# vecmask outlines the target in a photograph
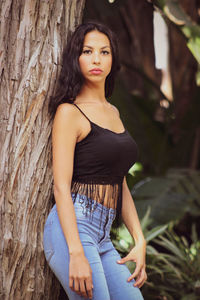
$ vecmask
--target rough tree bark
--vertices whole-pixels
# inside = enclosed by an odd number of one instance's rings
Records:
[[[63,47],[66,42],[68,32],[73,29],[81,21],[85,0],[47,0],[43,1],[37,0],[5,0],[0,2],[0,117],[1,132],[0,141],[1,145],[0,150],[1,163],[0,168],[0,231],[1,235],[0,250],[0,299],[8,300],[37,299],[58,299],[60,285],[46,263],[42,243],[44,222],[52,205],[50,198],[52,191],[51,144],[51,131],[52,125],[47,114],[48,98],[54,88],[60,68],[59,64]]]

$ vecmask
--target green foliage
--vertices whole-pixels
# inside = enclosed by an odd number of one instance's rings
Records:
[[[151,300],[156,299],[162,299],[157,297],[159,296],[166,297],[165,299],[181,300],[192,299],[197,300],[200,296],[200,242],[194,225],[193,223],[191,236],[192,240],[190,245],[184,236],[179,237],[174,231],[172,227],[171,230],[167,230],[161,235],[154,240],[154,246],[151,247],[151,252],[148,252],[147,259],[147,267],[148,281],[147,285],[144,285],[142,291],[145,299]],[[158,246],[162,247],[162,252],[157,250]]]
[[[198,171],[186,169],[169,169],[165,176],[153,177],[148,177],[137,183],[133,188],[131,192],[134,198],[135,202],[137,206],[138,214],[140,218],[143,216],[146,211],[148,206],[151,206],[151,217],[153,221],[153,226],[160,224],[167,223],[172,220],[176,221],[181,219],[187,211],[194,216],[200,216],[200,190],[199,186],[200,182],[200,172]]]
[[[188,242],[185,237],[177,235],[173,229],[174,223],[170,222],[167,224],[150,228],[152,224],[152,220],[150,217],[151,208],[149,206],[141,222],[141,224],[144,235],[147,242],[146,253],[146,267],[148,279],[142,287],[142,292],[144,299],[151,300],[159,299],[168,300],[195,300],[199,299],[200,291],[200,242],[198,239],[198,235],[194,224],[193,223],[191,234],[191,243]],[[134,246],[134,241],[124,224],[118,230],[114,229],[111,230],[112,238],[113,243],[122,256],[126,256]],[[127,262],[126,264],[132,274],[136,264],[132,262]]]

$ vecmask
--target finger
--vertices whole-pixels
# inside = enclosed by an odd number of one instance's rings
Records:
[[[146,275],[144,280],[143,281],[140,285],[139,288],[145,283],[146,280],[147,282],[147,275]]]
[[[92,298],[93,290],[92,291],[93,287],[92,279],[88,279],[85,281],[86,287],[86,288],[89,298]]]
[[[116,262],[122,264],[127,263],[125,262],[129,261],[129,256],[128,255],[122,258],[117,260]]]
[[[134,286],[138,286],[142,284],[141,283],[145,280],[146,277],[146,273],[144,269],[142,269],[135,283],[134,282]]]
[[[144,280],[140,285],[140,286],[137,287],[140,288],[141,288],[145,282]]]
[[[72,277],[71,276],[69,285],[71,289],[72,290],[78,294],[79,295],[81,295],[80,292],[75,290],[75,279]]]
[[[128,282],[132,280],[133,278],[138,276],[140,272],[141,268],[141,265],[137,265],[135,270],[133,274],[127,279]]]
[[[116,261],[118,262],[117,263],[123,264],[127,261],[124,259],[120,259]]]
[[[69,287],[73,290],[74,289],[73,284],[73,279],[70,275],[69,280]]]
[[[81,292],[79,291],[80,287],[79,289],[79,283],[78,279],[74,279],[74,288],[75,292]]]
[[[146,280],[147,279],[143,280],[143,282],[137,287],[141,288],[145,282]]]
[[[81,280],[80,281],[80,292],[83,297],[87,298],[88,297],[87,294],[85,284],[85,280],[83,279]]]

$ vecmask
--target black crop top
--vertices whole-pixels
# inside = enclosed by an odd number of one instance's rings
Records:
[[[116,223],[118,226],[121,213],[122,203],[122,187],[123,179],[132,165],[135,163],[138,156],[138,149],[137,144],[125,128],[123,132],[119,133],[104,128],[92,122],[75,103],[73,103],[87,119],[90,123],[91,129],[87,136],[80,141],[76,143],[74,155],[74,165],[71,186],[71,190],[75,195],[72,200],[75,201],[77,193],[83,196],[86,200],[86,211],[92,212],[91,199],[95,200],[105,206],[110,208],[111,207],[116,209]]]

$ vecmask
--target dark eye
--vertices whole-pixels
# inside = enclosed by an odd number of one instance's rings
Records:
[[[83,50],[84,55],[85,54],[88,54],[92,51],[90,50]]]
[[[102,51],[104,55],[105,54],[108,55],[110,53],[108,51],[104,50]]]

